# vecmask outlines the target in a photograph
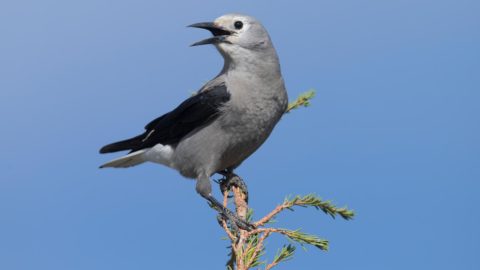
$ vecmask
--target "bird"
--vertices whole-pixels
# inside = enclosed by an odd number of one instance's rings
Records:
[[[184,177],[196,180],[195,190],[226,218],[240,228],[252,230],[252,226],[225,207],[212,195],[211,177],[215,174],[233,174],[235,169],[264,143],[287,109],[288,97],[282,75],[278,56],[268,32],[259,20],[247,15],[233,13],[218,17],[212,22],[195,23],[188,27],[204,29],[212,33],[211,37],[194,43],[190,46],[213,45],[223,57],[224,65],[220,73],[204,85],[192,96],[188,98],[173,110],[155,119],[146,125],[143,133],[132,138],[106,145],[99,150],[102,154],[129,150],[127,154],[103,164],[99,168],[125,168],[148,162],[158,163],[176,170]]]

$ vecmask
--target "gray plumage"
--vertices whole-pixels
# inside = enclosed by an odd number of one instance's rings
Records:
[[[267,32],[259,21],[249,16],[237,14],[228,14],[218,18],[212,23],[202,23],[191,25],[192,27],[203,28],[212,32],[212,37],[192,45],[214,44],[224,59],[224,66],[220,74],[201,88],[195,96],[182,103],[178,108],[148,124],[145,133],[131,139],[105,146],[100,152],[104,153],[125,150],[132,150],[129,154],[102,165],[101,167],[129,167],[148,161],[163,164],[178,171],[185,177],[197,179],[197,190],[203,197],[211,196],[210,176],[217,172],[232,171],[264,143],[287,108],[288,99],[281,73],[278,57]]]

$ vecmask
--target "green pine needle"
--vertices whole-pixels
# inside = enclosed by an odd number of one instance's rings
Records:
[[[293,258],[294,253],[296,249],[296,247],[290,244],[286,245],[284,245],[277,253],[274,258],[273,263],[276,264],[280,263],[281,262],[287,261]]]
[[[246,220],[247,222],[251,222],[253,217],[254,212],[252,208],[248,208],[247,211],[246,216]]]
[[[251,261],[252,262],[250,266],[251,268],[261,265],[262,265],[266,263],[264,261],[260,261],[260,259],[265,253],[265,249],[263,246],[258,254],[254,254],[257,247],[258,246],[259,236],[257,233],[256,235],[252,235],[247,241],[247,245],[251,245],[249,249],[245,250],[244,257],[245,261],[244,259],[245,264],[246,264]]]
[[[282,233],[290,239],[302,245],[307,244],[312,245],[320,249],[321,250],[327,251],[328,249],[328,240],[322,239],[314,235],[307,234],[302,232],[299,230],[283,230]]]
[[[354,219],[353,218],[355,214],[354,211],[350,210],[345,207],[338,208],[329,201],[322,201],[322,199],[314,194],[310,194],[302,197],[301,196],[297,196],[292,199],[286,198],[284,202],[287,206],[288,209],[293,210],[292,207],[297,206],[305,207],[312,206],[320,210],[334,218],[339,215],[346,220]]]
[[[292,110],[296,109],[300,107],[307,107],[310,105],[310,101],[315,95],[315,91],[316,90],[312,89],[302,94],[294,101],[289,103],[287,109],[285,113],[289,113]]]

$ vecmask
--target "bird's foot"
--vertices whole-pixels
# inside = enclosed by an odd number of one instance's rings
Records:
[[[245,202],[248,203],[248,189],[246,184],[241,177],[233,173],[228,171],[225,171],[220,173],[225,177],[219,181],[219,183],[220,189],[223,195],[226,191],[230,191],[232,187],[236,187],[240,189],[245,196]]]
[[[212,196],[208,196],[207,199],[209,202],[211,207],[219,212],[219,215],[217,219],[222,227],[222,220],[223,220],[231,227],[229,228],[238,233],[239,229],[240,229],[248,231],[255,229],[255,226],[254,226],[234,213],[229,209],[225,207]]]
[[[243,220],[234,214],[231,215],[227,214],[221,213],[217,216],[217,220],[219,224],[223,229],[224,225],[224,221],[229,230],[235,235],[239,235],[240,230],[251,231],[255,229],[254,225]]]
[[[249,231],[255,229],[254,225],[244,220],[234,213],[227,209],[225,210],[227,211],[220,212],[219,217],[219,219],[227,221],[227,225],[230,225],[230,229],[236,233],[238,233],[239,229]]]

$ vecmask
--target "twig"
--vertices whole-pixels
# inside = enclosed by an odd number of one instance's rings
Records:
[[[255,228],[256,227],[260,227],[263,226],[268,222],[274,217],[282,211],[288,207],[286,206],[284,202],[283,204],[277,206],[275,209],[265,216],[258,221],[254,223]]]
[[[288,260],[292,258],[296,248],[290,244],[289,245],[283,246],[284,247],[280,250],[279,251],[273,260],[272,263],[268,264],[265,269],[268,270],[272,268],[282,261],[284,261]]]
[[[232,233],[228,227],[226,222],[223,218],[222,221],[222,226],[226,232],[231,241],[233,242],[237,239],[236,238]],[[223,206],[226,207],[227,207],[228,203],[228,196],[229,192],[227,191],[225,191],[223,195]],[[235,251],[235,247],[233,244],[232,247],[233,251],[231,252]]]
[[[271,263],[266,266],[265,270],[269,270],[278,264],[276,261],[275,261]]]
[[[263,243],[267,237],[268,237],[270,233],[269,232],[265,232],[260,238],[258,241],[257,245],[250,260],[247,265],[247,269],[253,264],[260,251],[263,249]]]
[[[285,112],[285,113],[289,113],[291,110],[296,109],[303,106],[303,107],[307,107],[310,105],[310,101],[315,95],[315,90],[311,89],[313,90],[310,90],[301,94],[295,101],[289,103],[286,111]]]
[[[240,188],[234,186],[232,189],[234,194],[235,205],[237,214],[239,217],[245,220],[246,220],[248,210],[248,206],[246,202],[246,196],[242,191]]]

